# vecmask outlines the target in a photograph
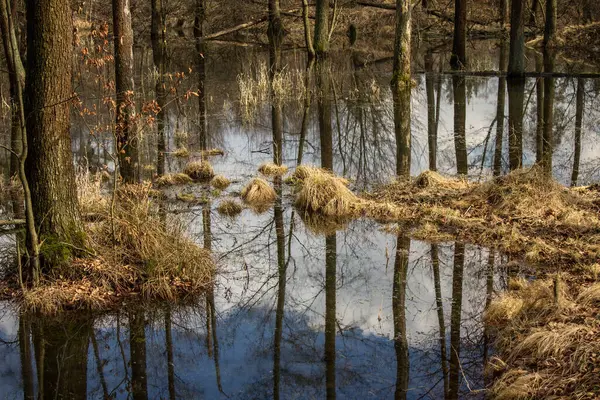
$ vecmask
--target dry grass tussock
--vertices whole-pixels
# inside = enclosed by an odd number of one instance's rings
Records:
[[[532,398],[546,398],[553,397],[590,399],[600,397],[600,324],[597,319],[600,284],[589,285],[580,275],[574,276],[562,274],[559,279],[537,280],[532,282],[518,281],[510,285],[513,289],[502,294],[492,302],[486,311],[485,320],[495,341],[497,356],[489,362],[487,372],[497,378],[489,393],[495,399]],[[557,281],[559,290],[554,289]]]
[[[92,174],[86,168],[85,170],[79,171],[76,177],[77,193],[81,211],[84,214],[98,214],[104,212],[107,208],[108,202],[102,193],[103,176],[102,173]]]
[[[570,25],[557,32],[555,39],[551,44],[553,48],[556,48],[565,52],[567,57],[577,60],[583,60],[598,65],[600,58],[600,48],[597,46],[590,46],[591,43],[600,43],[600,22],[594,22],[586,25]],[[543,44],[543,36],[541,36],[527,43],[529,46],[542,48]]]
[[[183,173],[187,175],[195,181],[202,182],[209,182],[214,176],[214,172],[212,167],[209,162],[204,160],[199,162],[191,162],[187,164],[184,168]]]
[[[262,212],[269,208],[277,198],[277,194],[274,189],[270,186],[268,182],[260,178],[255,178],[242,189],[241,195],[242,199],[256,211],[258,212]]]
[[[159,187],[167,186],[180,185],[188,184],[193,183],[192,178],[188,175],[184,173],[174,173],[172,174],[166,174],[159,177],[155,180],[155,184]]]
[[[498,248],[506,253],[525,256],[529,262],[580,264],[600,258],[600,217],[598,213],[600,197],[594,190],[567,188],[546,177],[539,168],[534,167],[517,171],[481,184],[473,183],[458,179],[446,178],[436,173],[426,172],[410,182],[400,181],[381,187],[366,197],[379,207],[383,204],[395,205],[397,209],[389,214],[387,220],[412,225],[416,230],[425,223],[435,226],[440,234],[450,233],[460,240]]]
[[[217,209],[218,213],[222,215],[233,217],[238,215],[242,212],[243,208],[241,204],[239,204],[236,200],[232,199],[223,199],[220,203]]]
[[[216,175],[211,181],[211,185],[215,188],[221,190],[223,190],[227,188],[231,183],[229,179],[222,175]]]
[[[171,154],[175,157],[182,158],[186,158],[190,157],[190,153],[188,149],[185,147],[181,147],[177,149]]]
[[[35,312],[50,314],[71,309],[103,310],[117,305],[131,296],[140,296],[145,299],[159,299],[173,301],[200,291],[212,281],[215,268],[210,252],[200,247],[186,236],[184,227],[176,221],[166,221],[160,217],[156,205],[149,199],[150,185],[130,185],[119,188],[114,213],[114,219],[110,218],[109,210],[104,210],[105,217],[87,225],[88,247],[96,256],[76,260],[45,279],[39,286],[23,293],[23,308]]]
[[[282,176],[286,174],[288,170],[288,167],[284,165],[278,165],[274,163],[269,162],[261,165],[258,169],[259,172],[264,175],[268,177]]]

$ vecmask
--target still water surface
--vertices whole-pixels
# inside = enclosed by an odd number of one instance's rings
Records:
[[[199,244],[212,249],[220,269],[212,290],[193,306],[130,307],[108,315],[74,315],[59,320],[21,315],[9,303],[3,304],[0,320],[0,398],[102,398],[168,399],[179,398],[299,399],[328,398],[481,398],[487,382],[482,369],[491,353],[481,315],[492,294],[506,288],[508,259],[491,250],[452,241],[435,245],[414,240],[371,221],[360,220],[327,232],[306,225],[291,205],[289,189],[284,187],[276,207],[258,216],[248,209],[235,219],[222,217],[215,211],[221,198],[238,193],[260,163],[273,160],[272,102],[263,99],[249,109],[240,99],[243,79],[259,79],[268,57],[262,49],[214,46],[204,55],[203,102],[178,100],[170,103],[166,130],[171,151],[178,147],[183,136],[190,150],[199,148],[201,125],[206,127],[206,146],[224,149],[225,155],[211,159],[216,172],[234,180],[233,185],[207,205],[190,206],[171,202],[169,206]],[[325,104],[332,114],[331,161],[334,171],[351,179],[353,189],[360,190],[391,179],[395,174],[396,156],[389,62],[358,65],[350,51],[332,58],[326,101],[312,101],[308,109],[299,92],[305,81],[303,52],[286,52],[284,65],[292,85],[289,96],[281,102],[283,126],[282,162],[292,168],[297,164],[302,120],[307,115],[303,163],[320,165],[324,155],[319,119]],[[461,157],[455,146],[455,128],[464,126],[468,175],[474,180],[493,175],[495,153],[500,155],[500,174],[508,171],[508,100],[499,77],[456,77],[437,73],[447,65],[447,53],[419,50],[413,68],[430,72],[416,74],[412,97],[412,125],[411,174],[415,175],[435,165],[443,173],[455,174]],[[600,108],[598,79],[555,78],[553,170],[556,179],[571,185],[574,166],[578,166],[577,185],[599,180],[600,155],[598,123]],[[99,128],[110,123],[112,115],[100,112],[86,120],[74,118],[73,145],[75,163],[93,168],[113,165],[105,150],[111,136]],[[530,166],[535,160],[539,78],[529,78],[521,94],[524,102],[523,163]],[[174,45],[170,71],[193,71],[176,87],[180,92],[198,87],[197,60],[192,46]],[[89,70],[80,74],[78,89],[85,106],[102,105],[99,83]],[[475,43],[480,70],[500,69],[501,48],[495,42]],[[151,54],[139,50],[137,68],[142,100],[152,99]],[[141,142],[144,170],[149,177],[156,159],[155,138],[150,129]],[[581,148],[575,146],[577,107],[582,111]],[[168,170],[179,171],[187,160],[167,157]],[[567,72],[575,67],[558,60],[556,69]],[[536,70],[536,54],[529,54],[529,70]],[[176,192],[197,192],[197,186],[174,188]],[[310,75],[309,88],[315,97],[319,91]],[[457,120],[455,111],[464,106],[466,118]],[[11,216],[11,204],[3,204],[1,214]],[[3,235],[2,242],[9,249],[14,239]],[[584,90],[583,102],[577,102],[577,87]],[[101,131],[90,137],[90,125]],[[500,132],[500,153],[495,152]],[[430,139],[434,125],[435,147]]]

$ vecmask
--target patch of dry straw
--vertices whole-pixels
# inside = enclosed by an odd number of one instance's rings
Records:
[[[211,165],[208,161],[204,160],[199,162],[191,162],[187,164],[184,168],[183,173],[187,175],[195,181],[202,182],[207,182],[211,180],[214,176],[214,172]]]
[[[284,165],[278,165],[274,163],[263,163],[258,169],[259,172],[264,175],[268,177],[282,176],[286,174],[288,170],[288,167]]]
[[[243,188],[241,194],[242,199],[256,211],[262,212],[269,208],[277,198],[277,194],[274,189],[270,186],[268,182],[260,178],[255,178]]]

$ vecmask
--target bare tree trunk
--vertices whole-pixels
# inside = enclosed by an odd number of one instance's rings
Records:
[[[133,33],[130,0],[113,0],[113,17],[115,60],[115,78],[117,105],[116,116],[116,126],[115,130],[117,142],[117,149],[119,161],[120,174],[125,183],[135,183],[139,181],[138,166],[138,154],[137,147],[138,139],[136,134],[134,92],[134,82]]]
[[[552,172],[552,160],[554,143],[553,126],[555,87],[555,82],[553,77],[544,77],[544,112],[543,149],[542,161],[543,169],[546,175],[551,176]],[[544,72],[548,73],[554,71],[554,56],[548,48],[544,52]]]
[[[17,88],[20,82],[20,87],[23,88],[25,84],[25,72],[18,48],[18,42],[14,28],[14,21],[11,22],[12,16],[9,11],[10,7],[9,0],[0,0],[0,28],[9,78],[11,105],[11,149],[15,153],[11,154],[10,171],[11,176],[17,175],[19,171],[19,160],[17,155],[21,154],[22,150],[22,133],[17,96]],[[13,48],[18,50],[13,53]]]
[[[330,61],[326,60],[318,61],[316,66],[317,78],[317,99],[321,154],[321,167],[333,171],[333,140],[332,119],[331,100],[330,98],[331,88],[330,70]]]
[[[538,0],[532,0],[532,3],[530,11],[530,15],[529,24],[530,26],[534,26],[536,25],[536,21],[537,11],[540,5],[540,1]]]
[[[509,167],[511,171],[522,167],[522,149],[524,102],[525,79],[521,77],[508,78],[509,108]]]
[[[497,108],[496,113],[496,133],[494,157],[493,172],[493,176],[500,176],[502,169],[502,156],[505,113],[506,92],[507,86],[506,78],[502,76],[498,78]],[[500,49],[500,70],[503,71],[506,65],[506,42],[502,41]]]
[[[543,148],[544,142],[543,138],[544,114],[544,110],[543,106],[544,102],[544,83],[543,78],[538,78],[536,82],[536,155],[536,163],[541,165],[542,161]],[[535,57],[536,61],[536,72],[543,72],[543,57],[536,53]]]
[[[315,55],[315,51],[312,40],[311,36],[309,16],[309,8],[307,0],[302,0],[302,11],[304,28],[305,40],[309,60],[314,59]]]
[[[278,272],[278,283],[275,324],[274,339],[273,370],[273,396],[274,400],[279,400],[280,396],[281,366],[281,346],[283,335],[283,321],[285,304],[287,272],[287,264],[285,258],[285,233],[283,215],[281,178],[276,178],[275,186],[278,197],[274,209],[274,221],[276,229],[277,256]]]
[[[206,92],[205,88],[206,74],[205,62],[204,33],[203,28],[205,17],[205,0],[196,0],[194,30],[194,35],[196,42],[196,47],[198,55],[199,92],[198,100],[199,102],[199,117],[198,122],[200,147],[202,150],[206,150],[208,146],[208,134],[206,116]]]
[[[571,186],[576,186],[578,180],[581,151],[581,141],[583,117],[584,101],[585,82],[582,78],[578,78],[577,82],[576,101],[575,129],[574,146],[574,154],[573,167],[571,181]]]
[[[27,76],[25,92],[25,108],[28,149],[26,156],[26,165],[27,179],[31,184],[32,212],[41,237],[48,242],[66,243],[78,246],[83,246],[85,239],[82,226],[75,183],[75,173],[71,151],[70,122],[70,103],[72,95],[72,18],[69,0],[28,0],[26,4],[27,14]],[[67,260],[47,259],[43,260],[46,266],[52,267]]]
[[[519,76],[523,74],[525,70],[524,52],[525,50],[524,25],[524,12],[525,2],[517,0],[513,0],[511,7],[511,19],[510,42],[508,73],[509,76]]]
[[[396,172],[398,176],[406,177],[410,176],[411,136],[411,64],[411,2],[408,0],[396,0],[396,22],[394,56],[393,75],[391,84],[394,100],[394,119],[397,153],[397,159]]]
[[[437,171],[437,142],[436,119],[436,107],[434,86],[433,67],[433,55],[429,49],[425,55],[426,85],[427,111],[428,127],[428,140],[429,170],[433,171]]]
[[[455,0],[454,32],[453,45],[451,60],[451,66],[455,69],[462,69],[467,66],[466,45],[466,33],[467,11],[467,0]]]
[[[163,175],[165,171],[165,159],[166,145],[165,141],[166,99],[166,84],[165,80],[166,66],[166,22],[163,7],[163,0],[152,0],[151,4],[152,6],[151,37],[153,52],[153,60],[158,76],[155,88],[157,105],[160,109],[157,115],[157,129],[158,133],[157,148],[157,175]]]
[[[409,381],[409,371],[410,367],[408,343],[406,327],[406,299],[407,277],[410,247],[410,238],[398,234],[396,248],[396,256],[394,264],[393,293],[392,303],[394,328],[394,345],[396,356],[397,365],[395,395],[396,400],[406,399],[408,391]]]
[[[316,56],[320,58],[326,55],[329,50],[329,0],[317,0],[316,3],[315,39],[314,48]]]
[[[453,76],[454,113],[454,137],[456,160],[457,170],[457,174],[466,176],[468,173],[468,162],[466,144],[466,90],[464,77],[458,76]]]
[[[500,21],[503,28],[507,25],[509,17],[509,0],[500,0]]]
[[[557,0],[546,0],[546,18],[544,34],[544,46],[552,46],[555,36],[556,32],[557,16]]]

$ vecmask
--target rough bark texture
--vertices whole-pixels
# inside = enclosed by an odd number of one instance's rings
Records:
[[[523,74],[525,69],[524,54],[525,47],[524,30],[524,10],[525,4],[523,1],[512,1],[511,12],[510,48],[509,53],[509,62],[507,71],[509,76],[518,76]]]
[[[394,119],[397,153],[397,160],[396,171],[397,175],[406,177],[410,176],[411,130],[411,67],[410,63],[411,57],[411,5],[409,0],[396,0],[396,25],[393,69],[392,88],[394,103]]]
[[[509,107],[509,167],[511,171],[522,167],[522,148],[523,128],[525,79],[520,77],[516,77],[508,79]]]
[[[466,131],[465,127],[466,121],[466,90],[464,77],[454,76],[452,78],[453,84],[454,106],[454,138],[456,159],[457,173],[460,175],[468,175],[468,164],[466,144]]]
[[[466,46],[466,34],[467,12],[467,0],[455,0],[454,34],[451,61],[451,66],[455,69],[462,69],[467,65]]]
[[[583,117],[584,100],[585,82],[581,77],[577,80],[576,103],[575,128],[574,147],[574,152],[573,167],[571,181],[571,186],[576,186],[578,181],[580,159],[581,155],[581,140]]]
[[[133,33],[130,0],[113,0],[113,18],[115,61],[115,78],[117,105],[116,116],[116,133],[120,172],[124,182],[129,183],[136,183],[139,179],[137,142],[135,122],[134,81]]]
[[[556,32],[557,14],[557,0],[546,0],[546,19],[544,33],[544,46],[551,46],[554,40]]]
[[[145,318],[143,310],[136,310],[129,313],[130,358],[132,379],[131,389],[134,400],[148,400],[147,372],[146,345],[145,324]]]
[[[165,159],[166,145],[165,141],[166,95],[166,84],[165,80],[166,64],[166,21],[163,6],[163,0],[152,0],[151,38],[153,51],[153,60],[158,76],[155,88],[157,105],[159,106],[160,110],[157,115],[157,131],[158,135],[157,144],[157,173],[159,176],[164,174],[165,170]]]
[[[25,93],[26,126],[29,150],[26,165],[27,177],[30,183],[36,225],[42,237],[51,235],[59,241],[81,245],[84,239],[76,192],[74,167],[72,159],[70,131],[70,100],[72,96],[72,23],[70,2],[66,0],[27,0],[27,77]],[[45,260],[47,264],[51,264],[51,260]]]
[[[320,58],[326,55],[329,49],[329,0],[316,0],[316,18],[315,25],[314,48],[316,56]]]

